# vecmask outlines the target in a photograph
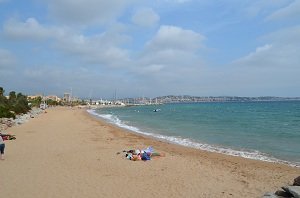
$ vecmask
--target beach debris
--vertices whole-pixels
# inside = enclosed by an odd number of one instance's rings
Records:
[[[0,135],[3,139],[4,140],[15,140],[16,139],[15,135],[8,134],[4,134],[0,133]]]
[[[300,176],[299,176],[294,179],[294,182],[292,186],[290,185],[282,187],[283,190],[279,190],[274,193],[273,193],[267,192],[269,193],[264,194],[263,198],[283,198],[281,197],[288,198],[300,198],[300,186],[299,184],[300,180]]]
[[[278,198],[278,196],[272,193],[267,193],[261,198]]]
[[[280,197],[290,197],[293,195],[288,192],[281,190],[279,190],[275,192],[275,196],[276,195]]]
[[[140,160],[144,161],[151,160],[152,157],[162,156],[166,156],[163,154],[162,154],[155,152],[154,151],[153,147],[150,146],[145,149],[137,149],[123,150],[124,153],[125,151],[125,157],[130,160],[134,161],[138,161]]]
[[[15,119],[11,118],[0,118],[0,132],[3,131],[7,130],[7,128],[18,125],[20,125],[26,122],[35,117],[43,112],[41,109],[37,108],[34,108],[26,114],[24,114],[16,115],[16,117]]]
[[[298,176],[298,177],[294,179],[293,187],[294,186],[300,186],[300,176]]]
[[[292,196],[292,197],[296,198],[300,198],[300,186],[286,186],[281,188],[286,192],[290,193]]]

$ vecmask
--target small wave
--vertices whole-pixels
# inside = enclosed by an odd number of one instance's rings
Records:
[[[300,167],[300,162],[291,162],[283,160],[278,159],[256,150],[251,151],[243,150],[236,150],[229,148],[207,144],[197,142],[188,138],[183,138],[179,136],[177,137],[151,133],[142,131],[138,128],[133,126],[130,126],[122,122],[117,116],[110,114],[99,114],[94,110],[87,110],[88,112],[89,113],[97,117],[104,119],[110,123],[114,124],[118,126],[140,134],[156,138],[157,139],[163,140],[171,143],[202,150],[206,151],[219,153],[228,155],[233,156],[241,157],[249,159],[259,160],[269,162],[285,164],[295,167]]]
[[[140,133],[140,130],[136,127],[127,125],[121,121],[118,117],[111,114],[99,114],[94,110],[87,110],[88,112],[89,113],[97,117],[99,117],[103,119],[104,119],[110,123],[114,124],[122,128],[128,129],[128,130]]]

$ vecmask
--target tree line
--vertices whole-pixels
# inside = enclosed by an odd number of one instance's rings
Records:
[[[14,117],[18,114],[22,114],[26,113],[31,110],[31,108],[28,104],[27,96],[22,94],[23,93],[17,93],[14,91],[9,92],[8,98],[4,96],[5,91],[2,86],[1,88],[0,86],[0,118],[6,117],[7,118],[16,118]]]

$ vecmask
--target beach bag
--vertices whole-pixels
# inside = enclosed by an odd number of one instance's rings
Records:
[[[143,152],[142,157],[141,159],[145,161],[148,160],[150,160],[150,156],[146,153],[144,153]]]

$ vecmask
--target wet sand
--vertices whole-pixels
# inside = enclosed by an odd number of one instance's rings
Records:
[[[274,192],[282,186],[292,183],[293,179],[300,175],[300,169],[285,165],[252,160],[203,151],[171,144],[134,134],[101,121],[94,118],[83,109],[59,108],[48,109],[46,113],[42,114],[19,126],[9,128],[7,132],[16,135],[16,140],[6,141],[5,160],[0,161],[0,196],[7,198],[31,198],[35,197],[52,198],[64,198],[71,197],[75,198],[124,197],[247,197],[260,197],[266,192]],[[123,150],[148,147],[152,145],[157,152],[165,153],[165,157],[155,158],[149,161],[131,161],[124,158]]]

